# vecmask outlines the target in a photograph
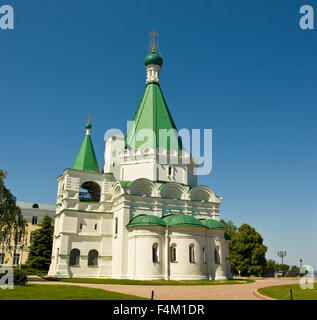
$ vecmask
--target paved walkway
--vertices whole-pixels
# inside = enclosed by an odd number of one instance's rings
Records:
[[[154,290],[154,299],[157,300],[261,300],[261,297],[255,295],[255,291],[260,288],[269,286],[293,284],[299,283],[299,279],[262,278],[258,279],[253,283],[245,284],[198,286],[156,286],[134,285],[95,284],[87,284],[63,282],[57,282],[47,281],[35,276],[30,276],[28,281],[35,284],[52,285],[67,285],[78,286],[101,289],[148,298],[150,298],[152,290]]]

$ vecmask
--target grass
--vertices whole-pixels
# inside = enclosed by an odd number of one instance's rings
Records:
[[[68,282],[75,283],[81,283],[104,284],[109,284],[132,285],[141,285],[164,286],[186,286],[209,285],[223,285],[240,284],[244,284],[254,282],[254,280],[249,279],[217,281],[213,280],[198,280],[194,281],[188,280],[180,281],[182,280],[153,280],[149,281],[139,280],[117,279],[107,279],[85,278],[46,278],[47,280],[56,281]]]
[[[258,292],[266,296],[279,300],[291,300],[290,291],[292,288],[293,300],[317,300],[317,283],[314,283],[314,289],[305,289],[307,290],[301,289],[300,284],[288,285],[275,286],[260,288],[262,289],[258,289]]]
[[[15,286],[14,289],[0,289],[0,300],[147,300],[140,297],[113,292],[100,289],[95,289],[76,286],[66,285],[38,285],[30,284],[32,285],[20,286]]]

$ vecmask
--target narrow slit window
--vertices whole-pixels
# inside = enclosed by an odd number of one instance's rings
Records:
[[[195,258],[194,249],[194,245],[190,245],[189,248],[189,262],[191,263],[195,263]]]

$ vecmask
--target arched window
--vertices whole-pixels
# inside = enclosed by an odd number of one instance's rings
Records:
[[[219,247],[217,246],[214,251],[215,259],[215,264],[220,264],[220,258],[219,251]]]
[[[83,183],[80,189],[79,195],[79,199],[80,201],[91,202],[99,202],[100,200],[100,196],[101,190],[100,186],[97,183],[89,181],[84,183]]]
[[[192,243],[189,247],[189,262],[191,263],[195,263],[195,257],[194,246]]]
[[[116,236],[118,233],[118,219],[116,216],[115,221],[115,225],[114,232]]]
[[[36,203],[35,202],[32,206],[32,208],[39,208],[39,205]]]
[[[80,262],[80,251],[77,249],[73,249],[70,251],[69,264],[71,266],[79,266]]]
[[[172,176],[173,172],[173,168],[170,164],[168,167],[168,176]]]
[[[202,250],[203,263],[206,263],[206,250],[204,247]]]
[[[171,262],[175,262],[177,261],[176,258],[176,244],[172,244],[170,248],[170,260]]]
[[[158,244],[156,243],[154,243],[152,247],[152,259],[153,263],[157,263],[159,262],[158,253]]]
[[[97,266],[98,264],[98,251],[94,250],[90,250],[88,254],[88,266]]]

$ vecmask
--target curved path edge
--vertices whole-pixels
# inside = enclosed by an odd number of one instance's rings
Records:
[[[276,300],[276,299],[263,295],[262,294],[258,292],[258,288],[257,290],[253,291],[253,293],[256,297],[261,299],[262,300]]]
[[[299,283],[299,279],[292,279],[260,278],[252,279],[256,282],[244,284],[240,284],[201,286],[172,286],[128,285],[104,284],[72,283],[73,282],[48,281],[34,277],[28,282],[33,284],[52,285],[66,285],[79,286],[105,290],[147,298],[151,298],[152,289],[154,292],[154,299],[157,300],[276,300],[274,299],[260,294],[257,290],[264,287],[294,284]]]

